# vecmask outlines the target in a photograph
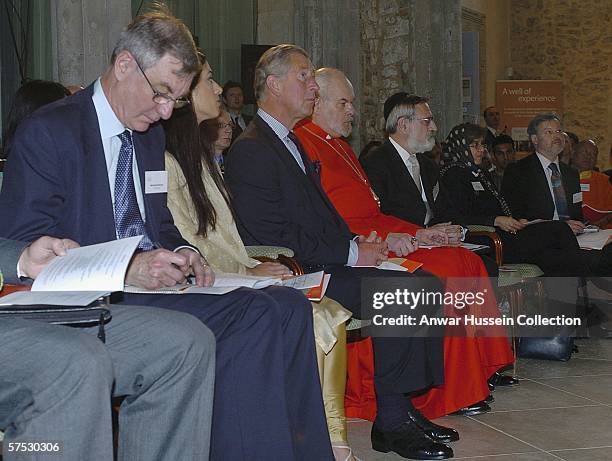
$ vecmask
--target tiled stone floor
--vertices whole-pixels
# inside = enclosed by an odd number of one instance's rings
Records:
[[[492,461],[612,461],[612,340],[592,339],[577,341],[580,351],[567,363],[532,360],[519,360],[518,373],[522,384],[511,388],[499,388],[494,392],[495,400],[490,413],[474,417],[442,417],[438,423],[456,428],[460,432],[461,440],[452,444],[456,460]],[[404,459],[393,453],[385,454],[372,451],[370,443],[371,422],[352,419],[349,423],[349,439],[356,454],[364,461],[391,461]]]
[[[474,417],[445,417],[435,422],[456,428],[460,432],[461,440],[451,445],[455,453],[455,459],[481,461],[612,461],[612,340],[599,339],[577,340],[579,351],[566,363],[535,360],[519,360],[518,374],[522,379],[520,385],[512,388],[499,388],[494,392],[495,400],[492,412]],[[352,419],[349,423],[349,438],[355,452],[363,461],[389,461],[405,459],[395,454],[385,454],[372,451],[369,437],[371,422]]]

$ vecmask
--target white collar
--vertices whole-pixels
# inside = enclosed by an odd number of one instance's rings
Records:
[[[99,78],[94,84],[94,91],[92,96],[92,100],[97,114],[101,136],[102,139],[109,139],[122,133],[127,129],[117,117],[112,108],[106,96],[102,87],[100,78]]]
[[[278,120],[276,118],[265,111],[259,107],[257,113],[270,127],[280,139],[284,140],[289,133],[291,131]]]
[[[395,148],[404,162],[404,164],[408,162],[411,155],[414,155],[416,159],[416,154],[412,154],[403,148],[400,144],[396,142],[393,138],[389,137],[389,140]]]
[[[549,165],[553,163],[557,165],[557,169],[560,171],[559,161],[558,157],[554,160],[556,161],[551,161],[543,155],[536,151],[537,158],[538,158],[545,172],[546,171],[550,171],[549,166]]]

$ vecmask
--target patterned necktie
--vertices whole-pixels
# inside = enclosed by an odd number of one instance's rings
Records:
[[[411,171],[411,175],[420,194],[422,194],[422,190],[420,176],[420,168],[417,157],[413,154],[409,154],[408,159],[409,167]]]
[[[242,133],[243,129],[242,125],[239,123],[240,119],[240,116],[238,115],[233,115],[229,116],[231,117],[233,123],[234,129],[238,134]]]
[[[553,193],[554,200],[559,220],[564,220],[569,219],[568,209],[567,204],[564,187],[563,186],[559,170],[555,163],[551,163],[548,167],[552,172],[551,177],[551,181]]]
[[[149,250],[154,247],[146,231],[145,226],[138,205],[133,178],[132,165],[134,148],[131,133],[127,130],[117,136],[121,141],[121,146],[118,159],[115,182],[114,191],[115,202],[114,206],[115,214],[115,224],[118,238],[125,238],[139,235],[143,235],[143,239],[139,243],[138,248],[145,250]]]

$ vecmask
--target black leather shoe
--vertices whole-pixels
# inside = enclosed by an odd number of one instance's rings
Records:
[[[492,394],[489,394],[484,400],[484,402],[488,404],[494,402],[495,399],[494,398]]]
[[[408,410],[408,418],[415,424],[429,437],[436,442],[447,443],[459,440],[459,435],[457,431],[451,428],[438,425],[429,420],[416,409]]]
[[[489,381],[488,382],[488,387],[490,392],[493,392],[495,390],[495,386]]]
[[[451,413],[451,415],[460,416],[473,416],[485,413],[491,410],[491,407],[484,401],[482,401],[463,408],[455,412]]]
[[[519,384],[519,380],[516,378],[497,372],[489,378],[489,383],[494,386],[510,386]]]
[[[411,421],[407,421],[392,431],[380,431],[374,423],[371,434],[372,448],[376,451],[387,453],[392,451],[405,458],[417,460],[441,460],[453,457],[453,450],[449,447],[441,443],[435,442],[422,432],[420,428]]]

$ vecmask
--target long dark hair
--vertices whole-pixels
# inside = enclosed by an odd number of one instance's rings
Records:
[[[30,80],[23,84],[17,91],[10,109],[3,137],[4,151],[5,156],[8,155],[8,151],[12,139],[20,123],[28,116],[41,107],[45,105],[70,95],[70,92],[62,85],[56,82],[40,80]]]
[[[197,234],[206,237],[209,229],[214,231],[217,221],[217,214],[207,194],[202,179],[203,165],[210,174],[223,196],[231,211],[230,197],[215,161],[212,145],[216,139],[208,139],[204,136],[205,132],[198,125],[192,103],[180,109],[175,110],[170,119],[162,122],[166,136],[166,150],[176,159],[185,177],[188,189],[195,208],[198,222]],[[200,74],[193,79],[192,88],[198,83]],[[205,55],[199,54],[203,65],[206,61]]]

